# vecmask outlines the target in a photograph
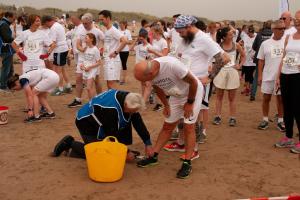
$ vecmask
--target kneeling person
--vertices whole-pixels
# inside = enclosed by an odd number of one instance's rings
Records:
[[[132,145],[132,124],[145,145],[145,152],[147,156],[152,155],[152,145],[149,133],[138,111],[144,107],[144,102],[142,98],[139,94],[115,90],[109,90],[91,99],[90,102],[81,107],[77,114],[75,123],[79,131],[84,143],[76,141],[75,142],[73,137],[68,135],[61,139],[55,147],[53,152],[53,156],[59,156],[62,152],[70,150],[71,148],[70,157],[85,158],[84,145],[93,142],[101,141],[108,136],[115,136],[118,140],[120,142],[126,145]],[[134,159],[132,154],[129,150],[128,159]]]

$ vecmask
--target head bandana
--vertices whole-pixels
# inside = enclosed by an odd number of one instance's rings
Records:
[[[187,27],[189,25],[195,24],[197,21],[197,19],[195,17],[187,15],[182,15],[178,17],[175,22],[174,27],[175,29],[179,29]]]

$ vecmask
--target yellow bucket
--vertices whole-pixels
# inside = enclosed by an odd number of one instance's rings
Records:
[[[111,136],[107,136],[104,140],[100,142],[96,142],[85,145],[85,150],[86,158],[88,169],[89,177],[93,180],[99,182],[114,182],[119,180],[122,178],[126,160],[127,152],[127,146],[118,142],[117,138]],[[110,140],[113,139],[114,141]]]

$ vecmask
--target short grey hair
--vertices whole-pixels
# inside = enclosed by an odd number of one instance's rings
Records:
[[[85,20],[91,22],[93,22],[93,15],[90,13],[86,13],[82,16],[81,20]]]
[[[276,20],[272,22],[271,27],[273,29],[279,27],[281,25],[285,26],[284,21],[280,20]]]
[[[126,97],[125,98],[125,103],[128,108],[133,109],[143,110],[145,107],[145,102],[141,94],[135,93],[128,93]]]

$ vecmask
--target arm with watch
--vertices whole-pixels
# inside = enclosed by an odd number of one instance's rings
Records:
[[[191,117],[193,114],[193,108],[196,95],[198,86],[198,80],[190,73],[192,72],[188,72],[188,73],[183,79],[185,82],[189,84],[189,90],[187,102],[184,105],[184,117],[187,118]]]
[[[115,58],[119,53],[126,45],[127,44],[127,40],[125,36],[124,36],[120,38],[120,44],[118,48],[108,56],[111,58]]]

